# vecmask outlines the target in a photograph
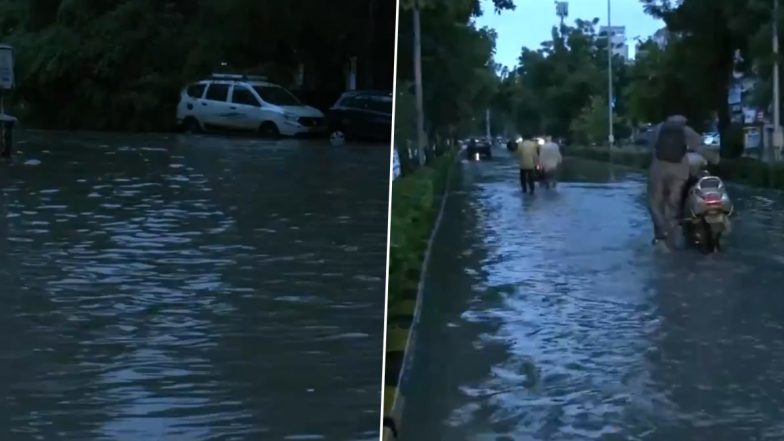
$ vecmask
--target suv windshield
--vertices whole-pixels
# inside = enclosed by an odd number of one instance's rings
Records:
[[[253,86],[254,89],[265,102],[275,105],[280,105],[284,106],[291,105],[301,105],[301,102],[292,94],[284,88],[277,86]]]

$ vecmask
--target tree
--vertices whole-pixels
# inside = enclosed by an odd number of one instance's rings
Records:
[[[728,93],[733,71],[752,72],[753,60],[769,50],[762,49],[761,36],[766,34],[770,42],[771,3],[763,0],[683,0],[677,3],[667,0],[641,0],[647,12],[664,20],[669,31],[677,35],[676,44],[667,47],[668,57],[679,62],[680,75],[666,74],[666,87],[688,91],[689,95],[682,95],[680,99],[691,113],[704,115],[714,110],[718,116],[718,126],[723,139],[730,139],[731,132],[738,131],[731,128],[731,117],[728,102]],[[723,144],[723,155],[737,154],[739,150]],[[660,66],[665,71],[675,67],[666,63]],[[738,64],[736,54],[742,61]]]
[[[528,137],[545,133],[555,136],[568,138],[578,133],[585,140],[584,130],[577,121],[594,111],[599,104],[597,97],[607,95],[607,38],[595,32],[599,19],[589,20],[576,20],[574,26],[553,27],[551,39],[542,43],[541,47],[536,50],[526,48],[522,50],[517,68],[507,77],[501,80],[492,106],[496,115],[504,114],[518,132]],[[620,59],[613,65],[614,90],[621,92],[625,90],[629,78],[626,65]],[[623,94],[616,104],[616,111],[625,112],[628,106]],[[603,132],[606,139],[608,129],[605,114]],[[616,130],[622,126],[620,118]],[[622,128],[618,134],[624,134]],[[606,98],[604,108],[606,113]]]
[[[225,61],[233,71],[261,71],[274,81],[293,87],[294,73],[302,63],[305,67],[306,86],[299,93],[320,107],[331,105],[344,88],[344,68],[350,56],[359,56],[359,87],[392,89],[394,4],[375,0],[344,0],[339,8],[322,0],[279,1],[275,0],[122,0],[111,2],[88,0],[37,0],[25,3],[12,0],[0,0],[0,31],[4,39],[16,47],[18,88],[14,96],[24,122],[45,127],[73,128],[161,130],[170,128],[179,92],[185,83],[215,71]]]
[[[457,127],[476,129],[474,122],[482,118],[494,95],[499,81],[493,60],[496,35],[492,29],[477,29],[472,22],[472,18],[480,15],[482,11],[478,0],[464,0],[454,1],[436,0],[418,1],[404,0],[401,4],[402,13],[400,17],[398,40],[398,85],[410,84],[413,80],[413,25],[410,13],[404,13],[417,5],[421,10],[422,61],[425,115],[430,133],[451,132]],[[494,4],[496,11],[514,8],[511,0],[496,0]],[[399,112],[410,112],[410,109],[398,108]]]

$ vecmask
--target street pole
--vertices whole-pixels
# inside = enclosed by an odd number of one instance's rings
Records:
[[[782,134],[780,116],[780,76],[778,30],[779,0],[774,0],[772,31],[772,41],[774,58],[773,75],[773,120],[774,128],[773,145],[774,155],[768,155],[772,159],[778,159],[781,152],[782,145],[784,140]]]
[[[490,123],[490,108],[487,108],[486,111],[486,122],[485,120],[486,126],[486,136],[488,140],[489,141],[492,137]]]
[[[611,0],[607,0],[607,18],[608,28],[607,30],[608,46],[608,115],[609,119],[608,124],[608,131],[609,135],[608,137],[610,152],[611,154],[614,143],[613,120],[613,77],[612,66],[613,51],[612,53],[613,44],[612,37],[613,35],[611,27]]]
[[[421,40],[420,17],[419,5],[416,1],[413,8],[414,46],[414,66],[417,121],[417,153],[421,164],[422,158],[422,150],[425,144],[424,135],[424,120],[423,97],[422,75],[421,54]]]

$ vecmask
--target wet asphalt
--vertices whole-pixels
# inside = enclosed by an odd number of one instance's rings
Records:
[[[516,161],[506,151],[496,149],[493,161],[461,162],[432,251],[412,367],[400,387],[407,396],[402,440],[470,440],[481,441],[546,440],[747,441],[784,439],[784,193],[730,185],[737,211],[733,231],[720,255],[705,256],[692,249],[663,254],[650,246],[651,230],[645,205],[644,175],[624,168],[582,160],[567,160],[558,189],[547,191],[539,187],[534,197],[521,194]]]

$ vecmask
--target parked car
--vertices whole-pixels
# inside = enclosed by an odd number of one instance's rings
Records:
[[[364,140],[387,141],[391,138],[392,126],[392,110],[393,98],[391,92],[375,91],[350,91],[344,93],[330,110],[328,115],[328,124],[331,143],[340,144],[348,140]]]
[[[326,129],[326,121],[322,112],[304,104],[290,92],[282,87],[267,81],[265,77],[235,74],[213,74],[211,78],[190,84],[182,90],[176,118],[179,127],[189,132],[198,132],[214,130],[245,131],[256,132],[262,135],[275,137],[280,135],[289,136],[324,133]]]
[[[470,139],[466,148],[466,154],[468,159],[473,159],[479,156],[483,156],[487,158],[492,158],[492,148],[491,141],[485,138],[481,137],[476,137]]]

